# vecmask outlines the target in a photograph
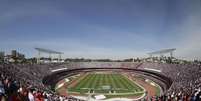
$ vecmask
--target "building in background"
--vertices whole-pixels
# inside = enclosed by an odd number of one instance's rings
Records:
[[[20,63],[24,61],[25,61],[25,55],[21,53],[16,50],[12,50],[10,55],[6,55],[4,59],[6,61],[4,62],[16,63]]]
[[[4,63],[5,53],[6,52],[0,51],[0,63]]]
[[[11,52],[11,56],[14,57],[18,56],[17,55],[17,51],[16,50],[12,50]]]

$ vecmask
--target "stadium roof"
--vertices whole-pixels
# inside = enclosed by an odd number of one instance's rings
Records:
[[[149,53],[147,53],[151,55],[158,54],[163,54],[172,52],[176,50],[176,48],[171,48],[173,49],[164,49],[162,50]]]
[[[59,54],[64,54],[61,52],[59,52],[48,49],[39,48],[35,48],[36,50],[42,52],[46,53]]]

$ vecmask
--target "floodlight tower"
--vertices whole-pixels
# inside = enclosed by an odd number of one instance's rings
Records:
[[[172,56],[173,58],[173,53],[176,49],[177,48],[174,48],[170,49],[164,49],[162,50],[149,53],[148,53],[151,58],[153,54],[154,55],[160,55],[161,57],[165,54],[169,53],[171,58]]]
[[[58,54],[59,55],[58,59],[59,59],[61,63],[61,54],[64,54],[61,52],[59,52],[47,49],[39,48],[34,48],[38,51],[37,62],[38,63],[40,63],[41,54],[42,52],[45,53],[49,54],[50,61],[51,63],[53,59],[52,58],[52,54]]]

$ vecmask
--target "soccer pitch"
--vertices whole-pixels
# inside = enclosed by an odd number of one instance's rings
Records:
[[[140,95],[144,93],[144,92],[143,88],[142,88],[136,84],[132,81],[128,79],[128,78],[121,74],[113,73],[107,74],[109,73],[88,73],[90,74],[86,74],[83,78],[79,80],[75,86],[68,88],[68,92],[76,92],[82,94],[90,93],[97,94],[114,95]]]

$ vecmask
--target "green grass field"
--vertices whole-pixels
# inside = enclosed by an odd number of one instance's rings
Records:
[[[82,94],[91,93],[95,93],[95,94],[99,93],[107,95],[114,95],[112,96],[119,95],[139,95],[144,93],[143,89],[136,84],[132,81],[130,80],[126,77],[121,74],[117,74],[99,73],[89,73],[91,74],[87,74],[85,77],[78,81],[78,82],[74,87],[68,88],[68,92],[76,92]]]

